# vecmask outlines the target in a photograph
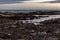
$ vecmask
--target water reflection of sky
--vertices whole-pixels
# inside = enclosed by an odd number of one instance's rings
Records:
[[[41,22],[46,20],[57,19],[57,18],[60,18],[60,15],[43,15],[43,16],[49,16],[49,17],[43,17],[43,18],[39,18],[39,19],[33,19],[33,20],[22,20],[23,23],[29,22],[28,23],[33,23],[33,24],[38,25]],[[42,15],[41,15],[42,16]]]

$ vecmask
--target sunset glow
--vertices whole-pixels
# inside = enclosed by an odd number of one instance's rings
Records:
[[[4,1],[4,0],[0,0],[0,9],[60,9],[60,3],[42,3],[46,1],[57,1],[57,0],[16,0],[14,1],[14,0],[12,1],[12,0],[6,0]],[[60,1],[58,0],[58,1]],[[1,2],[2,1],[2,2]]]

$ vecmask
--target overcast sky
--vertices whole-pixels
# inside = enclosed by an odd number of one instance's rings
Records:
[[[60,9],[60,0],[0,0],[0,9]]]

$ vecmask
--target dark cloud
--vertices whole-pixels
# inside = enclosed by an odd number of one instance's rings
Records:
[[[53,1],[46,1],[42,3],[60,3],[60,0],[57,0]]]
[[[28,0],[0,0],[0,4],[4,4],[15,3],[22,3],[24,1],[30,1]]]

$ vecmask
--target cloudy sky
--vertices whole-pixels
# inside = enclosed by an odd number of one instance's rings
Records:
[[[0,9],[58,9],[59,11],[60,7],[60,0],[0,0]]]

